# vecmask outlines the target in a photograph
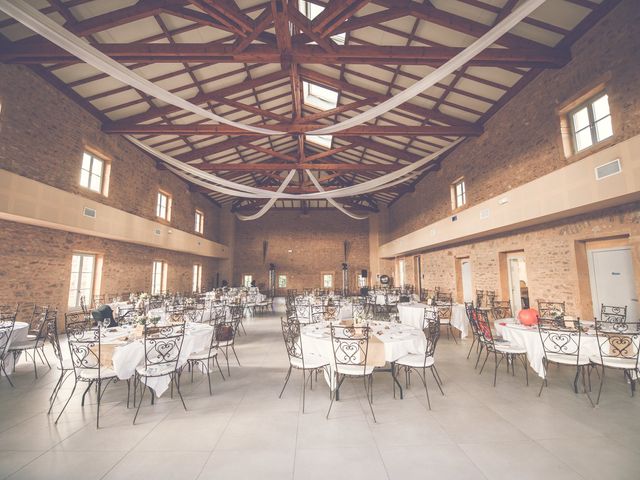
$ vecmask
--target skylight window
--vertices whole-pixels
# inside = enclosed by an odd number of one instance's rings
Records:
[[[303,82],[304,102],[305,104],[319,109],[324,111],[336,108],[338,99],[338,92],[327,88],[304,81]]]
[[[299,0],[299,10],[308,18],[312,20],[324,10],[324,7],[304,0]],[[340,45],[345,45],[346,34],[345,32],[334,35],[330,38],[336,43]]]
[[[310,142],[323,147],[327,148],[331,148],[332,142],[332,135],[306,135],[306,139]]]

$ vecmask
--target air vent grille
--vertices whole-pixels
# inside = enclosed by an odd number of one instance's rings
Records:
[[[154,232],[155,235],[160,236],[161,232],[161,230],[159,229],[155,229]]]
[[[617,159],[612,161],[605,164],[599,166],[595,168],[595,174],[597,180],[601,180],[607,177],[621,173],[621,164],[619,159]]]
[[[94,218],[96,218],[97,213],[95,209],[88,207],[84,207],[83,210],[83,215],[87,217]]]

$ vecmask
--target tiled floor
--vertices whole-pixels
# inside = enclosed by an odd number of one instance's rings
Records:
[[[538,399],[539,379],[530,371],[531,386],[525,387],[522,369],[512,378],[502,367],[495,390],[492,386],[492,370],[479,376],[466,356],[470,342],[455,343],[443,336],[436,357],[446,395],[442,398],[431,380],[432,411],[427,411],[424,390],[416,377],[404,400],[393,399],[389,373],[375,374],[374,405],[378,423],[372,421],[360,381],[344,385],[341,401],[334,405],[330,419],[324,419],[329,402],[327,385],[321,382],[307,396],[306,414],[301,414],[301,375],[293,375],[282,399],[277,399],[288,364],[279,328],[279,316],[269,315],[246,321],[248,335],[239,338],[237,351],[243,367],[232,366],[232,375],[224,382],[215,374],[213,397],[209,397],[205,377],[196,374],[195,384],[183,377],[184,396],[189,410],[185,412],[178,400],[163,396],[153,407],[145,402],[136,426],[131,426],[134,411],[126,408],[126,385],[122,382],[108,388],[101,411],[101,429],[95,429],[95,394],[83,409],[77,394],[57,426],[46,413],[48,396],[55,380],[55,372],[40,367],[41,378],[35,381],[29,364],[20,364],[14,378],[16,389],[0,378],[0,478],[25,479],[151,478],[156,479],[333,479],[496,479],[640,479],[640,399],[629,397],[627,386],[618,375],[608,375],[600,406],[593,410],[584,394],[574,395],[569,387],[573,377],[568,368],[552,370],[548,387]],[[65,399],[71,389],[68,384],[60,396]]]

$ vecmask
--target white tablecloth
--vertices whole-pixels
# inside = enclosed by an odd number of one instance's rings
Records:
[[[137,367],[144,364],[144,345],[142,339],[129,343],[122,342],[121,346],[116,347],[112,356],[114,370],[119,379],[126,380],[133,376]],[[213,329],[209,324],[188,323],[186,327],[185,335],[180,354],[179,366],[186,364],[188,357],[193,353],[202,351],[209,348]],[[170,383],[169,375],[160,377],[148,377],[144,383],[155,391],[156,396],[161,396],[167,389]],[[105,343],[117,343],[119,339],[133,334],[133,328],[120,327],[111,332],[107,332],[101,341]]]
[[[506,322],[505,319],[495,322],[496,332],[511,343],[516,344],[526,349],[527,353],[527,357],[532,368],[541,378],[545,378],[546,373],[543,366],[544,352],[541,338],[537,326],[529,327],[514,322],[513,318]],[[580,354],[588,357],[599,355],[596,333],[582,333],[580,341]]]
[[[402,303],[398,305],[399,319],[402,324],[409,325],[415,328],[422,329],[424,321],[424,311],[428,308],[434,308],[422,303]]]
[[[416,328],[423,328],[424,309],[435,309],[435,306],[421,303],[404,303],[398,304],[399,318],[401,323],[410,325]],[[451,309],[451,315],[450,322],[452,326],[461,332],[461,338],[468,337],[468,322],[465,308],[463,304],[454,304]]]
[[[16,321],[7,345],[5,351],[7,352],[13,343],[27,342],[28,338],[27,337],[29,328],[29,324],[26,322]],[[5,361],[5,368],[8,374],[13,372],[15,366],[13,354],[7,354]],[[1,369],[0,374],[2,374]]]
[[[461,332],[461,338],[464,338],[468,336],[468,329],[469,323],[467,318],[466,311],[464,304],[453,304],[451,311],[451,318],[450,320],[451,326],[457,329]]]
[[[371,322],[372,333],[384,344],[384,357],[387,362],[394,362],[409,353],[424,354],[426,347],[426,339],[422,330],[406,325],[396,324],[389,322]],[[335,364],[329,326],[325,321],[316,324],[304,326],[301,330],[301,338],[304,355],[313,354],[318,355],[325,359],[330,365],[330,372],[326,382],[335,389],[333,371]]]
[[[299,323],[303,324],[307,324],[312,322],[312,316],[313,304],[309,305],[296,305],[296,313]],[[342,320],[351,319],[353,316],[353,312],[352,303],[346,303],[341,304],[338,317],[338,320]]]

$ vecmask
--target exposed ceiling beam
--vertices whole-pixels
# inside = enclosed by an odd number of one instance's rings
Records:
[[[192,62],[227,63],[279,63],[283,60],[294,63],[333,65],[337,64],[400,65],[420,65],[439,66],[460,53],[464,49],[459,47],[385,46],[351,45],[334,47],[334,51],[328,52],[318,45],[294,45],[289,51],[271,45],[253,44],[238,53],[233,44],[217,44],[183,43],[168,44],[152,43],[105,43],[94,45],[98,50],[116,60],[125,63],[169,63]],[[560,68],[570,60],[569,49],[540,48],[487,48],[467,63],[473,66],[498,66]],[[50,42],[12,43],[0,53],[0,61],[7,63],[18,63],[22,64],[45,63],[74,64],[83,62],[78,58]]]
[[[403,165],[389,164],[336,163],[270,163],[263,162],[259,163],[233,163],[221,164],[209,163],[193,164],[191,165],[206,171],[241,171],[245,172],[266,171],[281,171],[294,169],[299,170],[309,169],[312,170],[335,171],[357,171],[355,172],[371,171],[390,172],[395,171],[403,167]]]
[[[237,94],[251,89],[255,87],[262,86],[288,77],[288,72],[283,72],[279,71],[260,77],[234,84],[228,87],[222,88],[215,91],[195,95],[186,100],[197,105],[205,104],[213,96],[220,98]],[[113,123],[116,124],[123,122],[143,122],[164,116],[182,110],[180,108],[172,105],[168,105],[163,107],[153,108],[141,113],[128,117]]]
[[[240,36],[245,37],[253,30],[254,24],[250,17],[249,17],[240,10],[233,0],[190,0],[191,3],[205,12],[205,13],[229,28]]]
[[[105,133],[132,134],[213,135],[240,135],[263,136],[265,135],[246,131],[240,128],[222,124],[197,124],[175,125],[158,124],[148,125],[115,122],[104,124],[102,128]],[[332,134],[337,137],[369,135],[390,136],[479,136],[483,130],[481,126],[469,126],[465,125],[451,126],[399,126],[377,125],[363,125],[349,128]],[[301,134],[327,126],[319,124],[296,124],[254,125],[279,131],[289,134]]]

